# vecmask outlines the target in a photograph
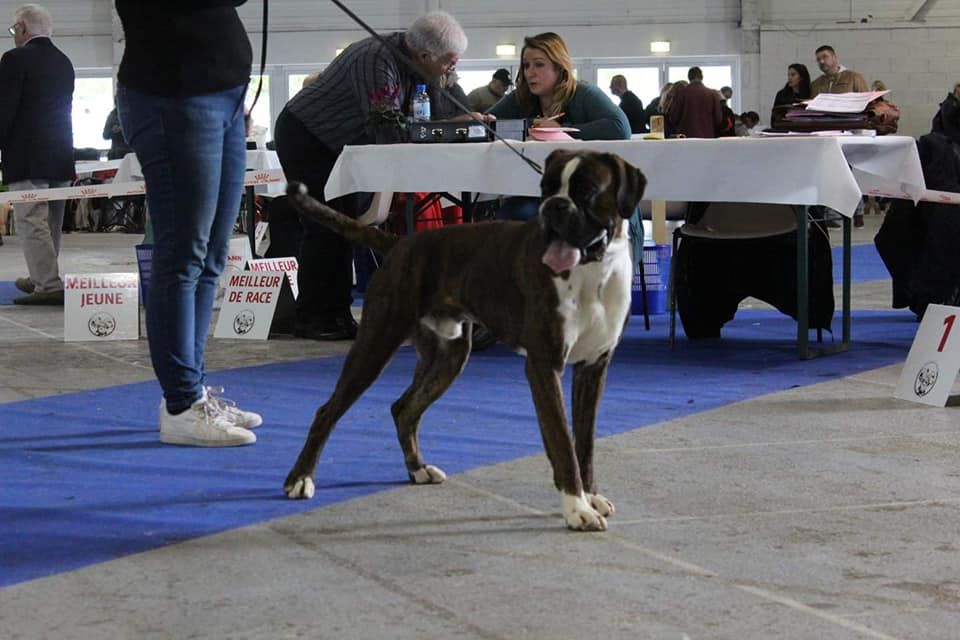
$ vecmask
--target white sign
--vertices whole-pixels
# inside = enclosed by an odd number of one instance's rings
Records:
[[[944,407],[960,369],[960,307],[930,304],[926,310],[901,374],[894,397],[934,406]]]
[[[248,271],[231,275],[226,287],[222,305],[214,333],[214,337],[264,340],[268,338],[274,314],[286,277],[283,272],[252,272]]]
[[[139,276],[135,273],[104,273],[94,274],[64,275],[64,341],[74,341],[136,340],[139,336]]]
[[[217,291],[214,303],[214,308],[220,308],[223,302],[224,292],[228,282],[232,276],[243,272],[248,261],[252,259],[252,254],[249,239],[245,237],[235,237],[230,239],[228,253],[226,263],[218,281],[217,287]]]
[[[294,299],[298,298],[298,286],[297,282],[298,264],[296,257],[283,257],[281,258],[257,259],[248,261],[248,268],[252,271],[258,272],[267,271],[280,271],[286,274]]]

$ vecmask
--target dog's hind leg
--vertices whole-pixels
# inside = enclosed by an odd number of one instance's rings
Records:
[[[590,504],[601,516],[608,517],[614,513],[613,503],[598,493],[593,472],[593,460],[597,413],[604,388],[610,353],[605,353],[594,364],[577,363],[573,369],[572,397],[573,431],[575,442],[575,448],[581,478],[586,498]]]
[[[381,321],[377,322],[372,310],[369,317],[363,318],[353,345],[347,355],[334,392],[325,404],[317,410],[301,453],[284,482],[284,489],[290,499],[311,498],[314,493],[313,475],[322,449],[338,420],[370,385],[375,381],[408,334],[400,321],[392,324],[389,314],[377,314]]]
[[[416,484],[434,484],[443,482],[447,477],[442,470],[432,465],[425,464],[418,444],[418,430],[421,418],[426,409],[444,393],[464,368],[470,352],[470,330],[463,331],[459,338],[449,339],[439,336],[430,329],[420,326],[414,336],[414,344],[418,353],[418,362],[412,383],[391,408],[410,480]]]

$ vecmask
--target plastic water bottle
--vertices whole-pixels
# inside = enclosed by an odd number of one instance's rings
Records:
[[[412,101],[413,121],[429,121],[431,117],[431,110],[430,99],[425,84],[418,84]]]

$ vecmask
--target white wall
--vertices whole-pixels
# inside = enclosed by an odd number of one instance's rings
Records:
[[[761,36],[762,63],[761,80],[761,104],[770,105],[777,90],[784,85],[787,65],[794,62],[802,62],[810,69],[812,78],[820,74],[814,58],[815,47],[829,43],[836,49],[842,64],[861,73],[869,83],[880,78],[891,91],[890,100],[899,106],[902,110],[900,133],[916,136],[929,132],[931,120],[940,102],[960,78],[960,27],[899,26],[894,28],[860,24],[846,28],[819,28],[815,30],[787,30],[781,27],[764,27]],[[768,107],[761,115],[770,114]]]

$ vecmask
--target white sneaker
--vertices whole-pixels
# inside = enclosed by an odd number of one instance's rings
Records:
[[[254,412],[243,410],[237,407],[235,402],[220,396],[224,391],[223,387],[206,386],[204,389],[211,401],[215,403],[224,415],[236,426],[246,429],[253,429],[263,424],[262,416]]]
[[[234,424],[220,408],[216,401],[212,400],[205,390],[202,398],[193,403],[189,409],[177,415],[170,414],[166,409],[165,402],[161,406],[159,421],[161,442],[168,444],[215,447],[239,446],[254,443],[257,437],[251,432]]]

